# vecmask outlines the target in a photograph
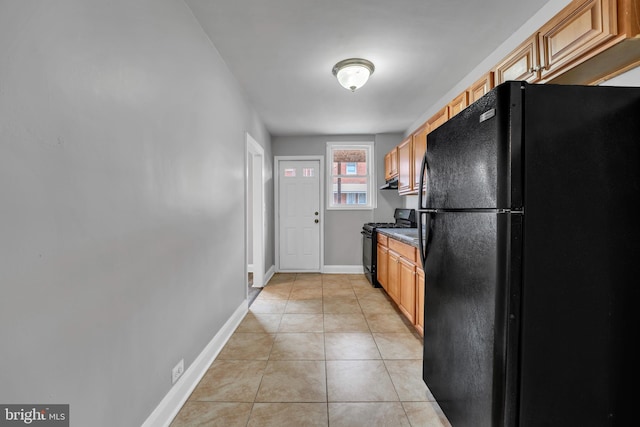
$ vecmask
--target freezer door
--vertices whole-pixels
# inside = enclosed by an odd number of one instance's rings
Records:
[[[509,262],[508,249],[509,233],[509,215],[489,212],[446,212],[429,214],[431,238],[425,264],[425,300],[423,378],[451,423],[454,427],[488,427],[504,425],[506,399],[507,365],[507,321]]]
[[[512,173],[519,173],[520,168],[512,169],[512,164],[520,162],[519,152],[522,98],[520,84],[516,82],[510,82],[498,86],[447,122],[428,134],[425,167],[426,199],[419,209],[508,209],[520,207],[512,205],[511,196]],[[519,185],[519,179],[514,182]]]

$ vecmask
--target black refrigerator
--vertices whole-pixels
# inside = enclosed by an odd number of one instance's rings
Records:
[[[514,81],[501,84],[428,135],[417,208],[421,255],[425,278],[423,379],[453,427],[570,427],[637,426],[635,410],[639,360],[637,350],[640,297],[640,88],[554,85],[535,85]]]

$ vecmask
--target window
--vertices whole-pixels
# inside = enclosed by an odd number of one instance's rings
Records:
[[[369,142],[349,143],[339,143],[327,142],[327,209],[372,209],[376,207],[375,192],[374,187],[375,181],[373,151],[373,143]]]

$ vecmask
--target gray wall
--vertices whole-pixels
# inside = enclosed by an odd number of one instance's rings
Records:
[[[324,264],[329,266],[336,265],[348,265],[361,266],[362,262],[360,233],[362,226],[365,222],[378,221],[392,221],[394,209],[402,206],[402,199],[395,190],[378,190],[377,199],[377,208],[373,210],[344,211],[336,210],[325,210],[324,245]],[[283,156],[326,155],[326,142],[333,142],[374,141],[375,168],[377,181],[376,188],[384,183],[384,155],[401,142],[402,134],[380,134],[376,135],[335,135],[313,136],[291,136],[273,137],[272,142],[273,156]]]
[[[269,135],[244,98],[240,88],[184,3],[176,0],[57,0],[0,1],[0,326],[0,403],[69,403],[73,426],[140,426],[171,388],[170,369],[183,357],[187,368],[246,298],[244,212],[245,130],[264,146],[266,159],[272,159]],[[267,183],[267,223],[272,225],[272,181]],[[273,247],[273,231],[269,231],[268,247]],[[271,163],[266,174],[271,179]]]

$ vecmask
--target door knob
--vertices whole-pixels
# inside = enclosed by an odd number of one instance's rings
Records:
[[[315,219],[314,222],[317,223],[320,221],[317,219]]]

